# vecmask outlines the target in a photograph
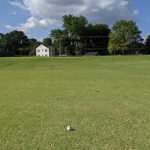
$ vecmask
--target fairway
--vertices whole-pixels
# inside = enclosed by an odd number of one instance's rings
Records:
[[[119,56],[117,57],[93,57],[59,58],[0,58],[0,149],[3,150],[149,150],[150,148],[150,56]],[[66,131],[67,125],[71,125],[75,130],[71,132]]]

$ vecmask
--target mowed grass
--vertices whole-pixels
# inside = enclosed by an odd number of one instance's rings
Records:
[[[120,57],[107,57],[73,58],[0,58],[0,149],[3,150],[149,150],[150,148],[150,56],[134,56]],[[72,125],[76,129],[72,132],[67,132],[66,129],[67,125]]]

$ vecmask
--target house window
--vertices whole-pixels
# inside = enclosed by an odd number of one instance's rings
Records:
[[[46,52],[47,52],[46,48],[45,51]]]
[[[40,50],[37,50],[37,52],[40,52]]]

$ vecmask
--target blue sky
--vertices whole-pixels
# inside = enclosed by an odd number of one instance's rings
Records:
[[[142,32],[142,35],[145,36],[149,34],[150,34],[150,7],[149,9],[150,4],[150,0],[134,0],[133,2],[133,6],[134,5],[137,10],[138,8],[139,13],[137,17],[137,23]]]
[[[98,0],[94,0],[97,4],[90,3],[92,0],[89,0],[87,4],[84,0],[77,0],[76,4],[73,0],[58,0],[58,4],[51,0],[45,0],[41,1],[37,0],[0,0],[0,33],[5,33],[15,29],[19,30],[23,30],[29,37],[33,37],[39,40],[43,38],[48,37],[51,29],[57,28],[61,26],[61,18],[62,14],[71,13],[75,15],[83,15],[87,17],[90,22],[96,23],[100,22],[101,23],[106,23],[110,25],[114,23],[118,19],[135,19],[139,27],[142,32],[143,37],[150,34],[150,15],[149,17],[150,11],[149,7],[150,5],[150,0]],[[42,8],[45,7],[45,9]]]

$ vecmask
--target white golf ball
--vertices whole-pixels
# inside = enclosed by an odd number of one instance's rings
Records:
[[[72,129],[72,127],[71,126],[67,126],[67,131],[71,131]]]

